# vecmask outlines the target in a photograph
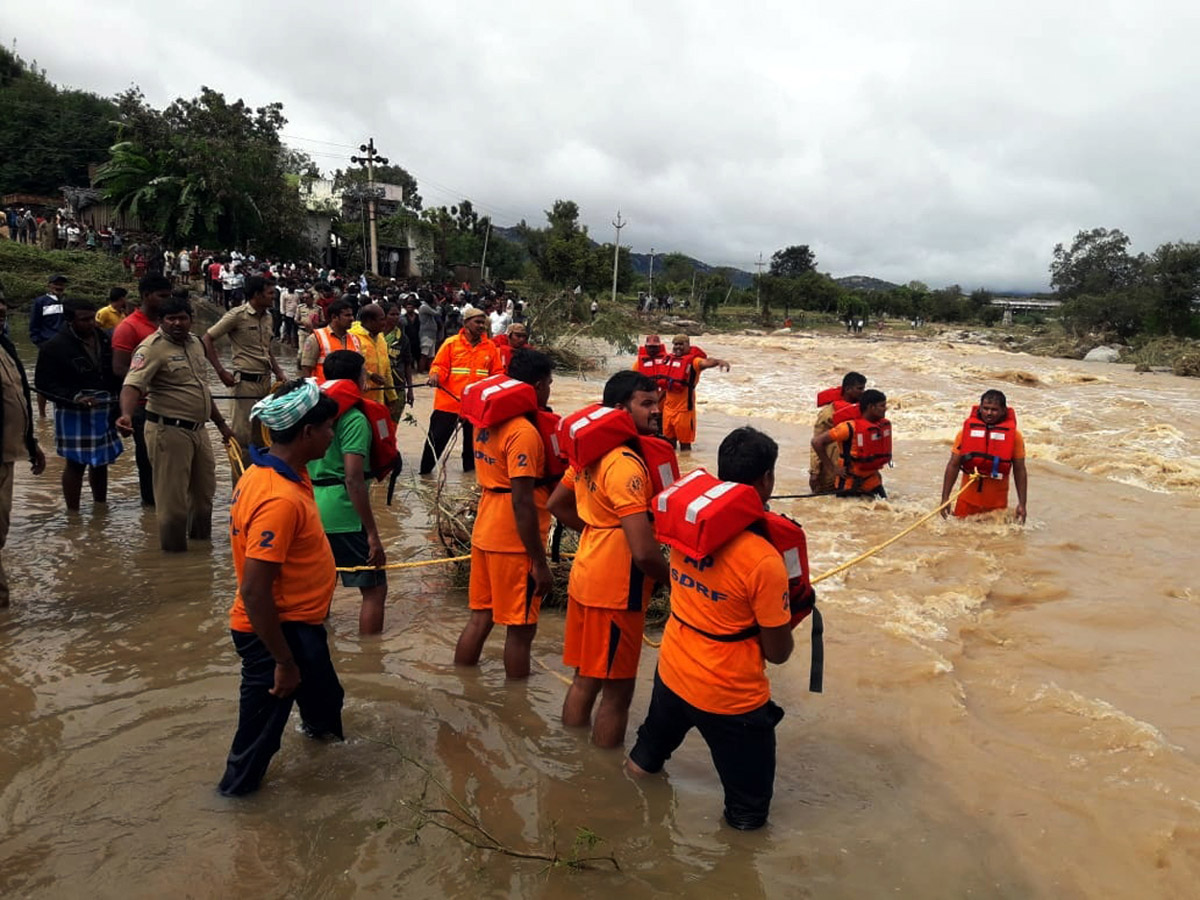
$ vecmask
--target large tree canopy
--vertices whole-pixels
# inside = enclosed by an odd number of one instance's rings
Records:
[[[0,194],[23,192],[55,196],[62,186],[85,186],[89,184],[88,165],[105,161],[116,134],[114,120],[117,110],[113,102],[88,92],[58,88],[47,80],[45,73],[7,49],[0,47],[0,147]]]
[[[1130,287],[1137,283],[1144,265],[1144,258],[1132,256],[1128,251],[1130,239],[1118,229],[1095,228],[1089,231],[1079,231],[1070,247],[1066,248],[1060,243],[1054,247],[1052,261],[1050,265],[1051,285],[1063,300],[1086,294],[1094,295]]]
[[[310,160],[280,143],[279,132],[286,121],[279,103],[253,108],[240,100],[229,102],[222,93],[203,86],[197,98],[176,100],[160,112],[149,106],[138,89],[133,88],[118,97],[121,140],[111,148],[110,160],[97,172],[96,181],[117,206],[137,214],[145,226],[158,231],[169,244],[197,243],[230,247],[251,242],[266,252],[299,252],[304,213],[294,182],[287,177],[296,168],[309,175],[316,171]]]
[[[614,244],[596,244],[588,235],[586,227],[579,224],[579,206],[572,200],[556,200],[550,210],[545,211],[548,228],[533,228],[523,221],[517,226],[518,232],[540,277],[549,284],[565,288],[579,286],[591,291],[597,291],[612,285],[614,252]],[[626,291],[633,282],[633,268],[628,248],[622,247],[617,257],[617,290]]]
[[[769,269],[769,274],[776,277],[795,278],[816,270],[816,258],[808,245],[794,245],[776,251],[772,256]]]
[[[422,210],[422,199],[418,191],[418,182],[404,167],[389,164],[385,166],[374,166],[374,183],[379,184],[389,184],[401,187],[404,207],[413,212]],[[365,167],[336,170],[333,178],[335,190],[339,190],[354,184],[368,184],[368,173]]]

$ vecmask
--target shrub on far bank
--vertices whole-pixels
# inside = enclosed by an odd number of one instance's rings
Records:
[[[34,246],[9,240],[0,242],[0,278],[10,309],[28,309],[33,299],[46,292],[49,276],[63,273],[69,280],[67,296],[71,298],[87,299],[101,304],[106,303],[111,288],[116,285],[126,286],[136,295],[136,288],[120,261],[100,251],[71,250],[44,251]]]

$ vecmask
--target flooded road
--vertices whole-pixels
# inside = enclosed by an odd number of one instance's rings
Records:
[[[0,616],[0,894],[7,897],[567,897],[686,895],[701,897],[1193,897],[1200,873],[1200,682],[1193,655],[1200,638],[1200,579],[1194,566],[1200,518],[1200,381],[1103,364],[1046,359],[945,342],[747,335],[697,340],[735,368],[705,373],[699,390],[700,438],[682,467],[715,466],[715,449],[729,428],[752,423],[781,442],[778,493],[806,493],[813,395],[854,368],[889,395],[897,449],[885,503],[818,498],[775,503],[806,526],[813,572],[821,573],[895,534],[936,504],[952,436],[982,390],[999,386],[1017,411],[1029,454],[1029,523],[935,521],[817,589],[827,619],[825,694],[807,694],[807,624],[792,661],[771,671],[775,699],[785,708],[770,826],[746,835],[721,823],[721,792],[703,741],[692,734],[659,779],[627,779],[618,754],[596,750],[557,722],[565,686],[542,668],[525,685],[505,685],[498,634],[488,644],[480,671],[459,672],[449,662],[466,613],[466,592],[448,566],[393,572],[384,635],[357,635],[357,592],[338,588],[330,622],[334,659],[347,691],[345,745],[315,745],[289,730],[259,795],[233,802],[214,793],[236,719],[237,661],[226,627],[234,583],[224,519],[229,492],[228,466],[219,465],[217,538],[178,557],[159,554],[152,513],[139,509],[131,448],[114,467],[108,510],[63,512],[56,457],[39,480],[20,464],[6,561],[14,605]],[[421,820],[419,809],[453,805],[408,758],[419,760],[507,846],[568,854],[579,827],[603,839],[590,853],[613,854],[622,868],[578,872],[474,849]],[[435,556],[427,485],[407,469],[390,510],[373,489],[390,562]],[[598,398],[603,378],[559,376],[552,401],[563,412]],[[562,612],[545,613],[534,656],[561,674]],[[644,717],[656,655],[647,648],[630,723]],[[422,432],[401,425],[400,440],[411,465]],[[38,423],[43,446],[54,447],[50,419]],[[417,418],[428,418],[429,394],[418,392]]]

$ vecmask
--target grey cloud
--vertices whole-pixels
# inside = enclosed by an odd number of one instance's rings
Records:
[[[504,225],[523,217],[537,223],[556,198],[575,199],[594,238],[611,241],[617,207],[630,224],[621,240],[644,252],[653,246],[751,270],[756,257],[792,243],[810,243],[824,271],[968,286],[1044,288],[1051,248],[1080,229],[1101,225],[1125,229],[1141,249],[1191,235],[1198,190],[1188,178],[1200,129],[1192,108],[1200,77],[1191,5],[1166,0],[1098,6],[1062,0],[1022,0],[978,9],[960,2],[756,5],[709,2],[576,5],[524,0],[447,4],[212,2],[199,10],[133,0],[106,4],[59,2],[52,33],[44,10],[29,3],[6,11],[7,27],[55,79],[109,94],[137,81],[155,104],[210,86],[255,104],[284,101],[288,133],[326,169],[344,166],[351,147],[372,135],[383,153],[416,174],[428,203],[452,203],[466,196]]]

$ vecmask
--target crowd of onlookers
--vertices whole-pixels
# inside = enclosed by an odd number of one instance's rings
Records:
[[[328,308],[335,300],[349,301],[356,314],[365,304],[378,303],[390,317],[388,339],[392,344],[399,330],[406,338],[413,362],[419,371],[425,371],[441,343],[462,328],[462,310],[470,305],[480,308],[488,315],[491,335],[503,335],[511,324],[527,320],[526,303],[500,283],[473,290],[468,284],[434,283],[417,279],[380,279],[361,274],[357,278],[317,264],[262,260],[234,251],[224,254],[205,253],[195,250],[183,264],[176,255],[174,268],[168,263],[165,270],[176,272],[175,280],[178,285],[191,284],[209,300],[227,310],[243,303],[245,280],[255,275],[267,275],[278,285],[273,312],[275,336],[286,346],[298,348],[307,335],[328,324]]]
[[[69,250],[103,251],[118,255],[122,253],[125,238],[118,229],[112,228],[97,229],[93,223],[81,223],[66,206],[53,214],[38,213],[34,209],[10,206],[0,211],[0,240],[10,240],[38,246],[44,250],[64,249]]]

